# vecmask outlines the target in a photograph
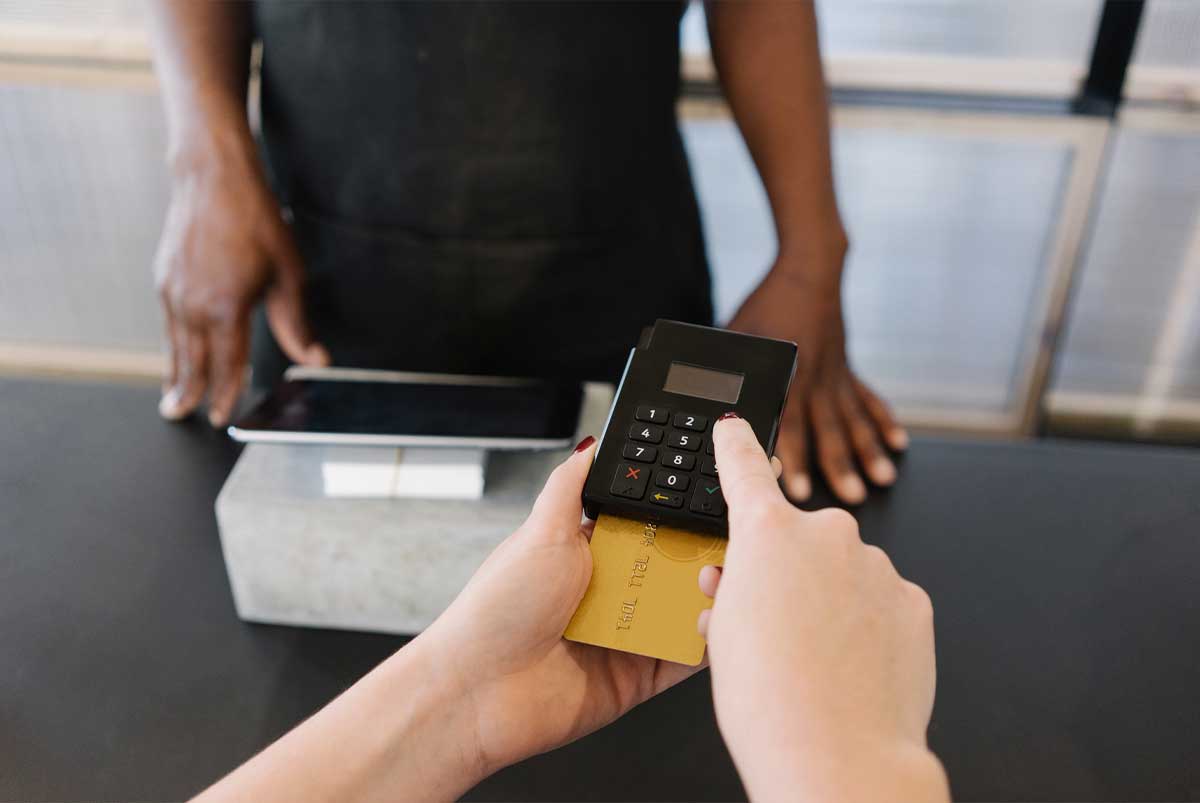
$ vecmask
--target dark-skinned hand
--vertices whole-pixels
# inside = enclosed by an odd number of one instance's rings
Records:
[[[805,278],[811,276],[840,277],[840,271],[815,272],[781,257],[759,286],[745,300],[729,325],[730,329],[793,341],[798,345],[797,367],[775,448],[784,466],[783,488],[793,501],[802,502],[811,497],[810,461],[814,458],[834,494],[847,505],[864,502],[868,492],[860,471],[876,486],[889,486],[896,480],[896,468],[884,447],[900,451],[907,447],[908,435],[896,421],[886,403],[853,374],[846,357],[840,290],[837,280]]]
[[[165,318],[169,364],[159,407],[161,416],[175,421],[191,414],[208,395],[208,418],[213,427],[226,425],[244,386],[248,361],[251,311],[260,300],[264,301],[271,330],[284,353],[294,362],[306,365],[327,365],[328,352],[313,339],[304,314],[302,262],[289,229],[252,156],[239,152],[210,152],[174,168],[170,202],[154,263],[155,281]]]

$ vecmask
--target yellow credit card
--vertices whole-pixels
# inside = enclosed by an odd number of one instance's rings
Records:
[[[700,570],[704,565],[723,565],[727,539],[721,536],[695,533],[667,526],[602,514],[597,520],[590,545],[593,564],[590,584],[564,635],[570,640],[690,665],[698,665],[704,657],[705,642],[696,629],[699,612],[710,607],[713,601],[702,594],[697,583]]]

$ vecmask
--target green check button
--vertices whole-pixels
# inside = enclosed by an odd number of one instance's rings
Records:
[[[695,513],[718,517],[724,515],[726,509],[720,486],[716,481],[702,478],[697,484],[698,486],[691,499],[690,510]]]

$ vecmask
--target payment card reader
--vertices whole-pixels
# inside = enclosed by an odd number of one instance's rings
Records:
[[[593,520],[603,513],[664,523],[690,530],[727,532],[727,516],[712,441],[713,426],[720,415],[733,411],[750,424],[768,456],[772,454],[796,360],[797,346],[789,342],[661,319],[643,333],[641,343],[631,352],[583,492],[584,511]]]

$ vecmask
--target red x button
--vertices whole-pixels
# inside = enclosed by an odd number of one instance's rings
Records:
[[[629,467],[625,476],[626,479],[638,479],[641,468]]]

